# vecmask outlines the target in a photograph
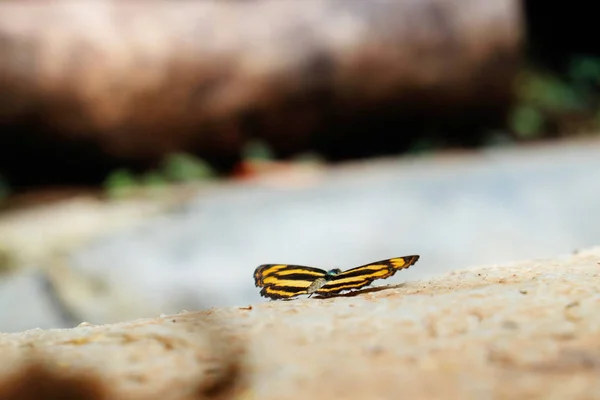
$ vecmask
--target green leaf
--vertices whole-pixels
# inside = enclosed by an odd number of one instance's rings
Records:
[[[528,139],[537,137],[540,134],[544,124],[544,116],[535,108],[530,106],[522,105],[516,107],[512,112],[509,118],[509,123],[512,130],[522,138]]]
[[[271,149],[264,141],[258,140],[252,140],[245,145],[243,151],[243,159],[248,160],[272,160],[275,158],[273,153]]]
[[[141,176],[140,181],[141,185],[149,187],[162,187],[168,185],[168,180],[160,172],[156,171],[150,171]]]
[[[568,74],[571,79],[577,82],[581,82],[600,83],[600,58],[594,57],[581,56],[573,58],[570,64]]]
[[[541,108],[557,111],[564,111],[576,109],[582,107],[582,100],[574,88],[570,86],[554,75],[530,71],[523,74],[519,80],[517,92],[521,102],[531,104]]]
[[[184,153],[175,153],[167,156],[163,164],[162,171],[165,178],[171,181],[181,182],[185,182],[210,178],[214,177],[216,174],[212,167],[203,160]]]
[[[138,184],[133,174],[129,171],[125,169],[119,169],[110,173],[104,181],[103,185],[109,196],[114,197],[121,197],[126,196],[130,194],[137,188]]]
[[[429,138],[416,138],[412,143],[410,147],[407,152],[414,155],[419,154],[428,153],[436,150],[436,144]]]

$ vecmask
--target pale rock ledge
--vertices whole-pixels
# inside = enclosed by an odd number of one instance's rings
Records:
[[[491,266],[461,271],[426,281],[415,281],[384,289],[364,290],[358,295],[325,299],[304,299],[256,304],[252,306],[210,310],[101,326],[86,325],[64,330],[33,330],[12,334],[0,334],[0,376],[5,380],[18,370],[19,360],[43,357],[58,375],[85,372],[99,376],[110,398],[147,399],[221,398],[292,399],[334,398],[345,399],[512,399],[551,398],[562,399],[599,398],[600,389],[600,247],[558,259],[525,261],[503,266]]]

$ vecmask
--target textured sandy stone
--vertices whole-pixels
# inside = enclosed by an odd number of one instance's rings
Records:
[[[600,292],[600,247],[571,256],[547,260],[531,260],[503,266],[489,266],[456,272],[426,281],[415,281],[392,287],[363,290],[357,295],[325,299],[304,299],[257,304],[250,307],[223,308],[103,326],[84,326],[68,330],[36,330],[0,336],[0,353],[5,361],[41,352],[63,368],[92,368],[109,381],[112,389],[131,398],[147,398],[154,395],[163,398],[186,398],[201,383],[227,370],[226,364],[240,356],[244,380],[236,393],[242,398],[282,399],[330,398],[359,399],[436,398],[452,399],[508,398],[598,398],[600,394]],[[15,368],[12,362],[2,362],[1,370]]]

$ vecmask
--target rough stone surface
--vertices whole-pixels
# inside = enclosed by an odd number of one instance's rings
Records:
[[[32,331],[0,335],[0,352],[4,361],[13,361],[36,352],[46,354],[55,364],[67,369],[91,368],[109,381],[116,393],[131,398],[186,398],[197,385],[210,377],[207,371],[224,371],[227,360],[240,356],[241,375],[236,398],[285,399],[328,398],[361,399],[435,398],[454,399],[496,398],[501,399],[590,399],[600,397],[600,312],[600,248],[593,248],[575,255],[552,259],[542,259],[457,271],[447,275],[376,290],[364,290],[357,295],[324,299],[312,298],[186,313],[105,326],[86,326],[68,330]],[[7,372],[14,364],[2,362],[2,371]],[[220,331],[217,339],[208,333],[211,328]]]

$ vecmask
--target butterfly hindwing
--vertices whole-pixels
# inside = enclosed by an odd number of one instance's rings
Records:
[[[307,294],[306,290],[314,281],[325,276],[327,272],[324,270],[312,267],[284,264],[266,264],[258,267],[254,272],[255,286],[264,288],[260,292],[261,296],[276,299],[287,298],[303,294]]]
[[[335,294],[345,290],[354,289],[359,289],[370,284],[375,280],[380,279],[385,279],[394,275],[397,271],[408,268],[419,260],[419,255],[412,255],[403,257],[388,259],[356,267],[342,272],[336,275],[332,278],[324,285],[316,291],[316,294],[323,295]]]

